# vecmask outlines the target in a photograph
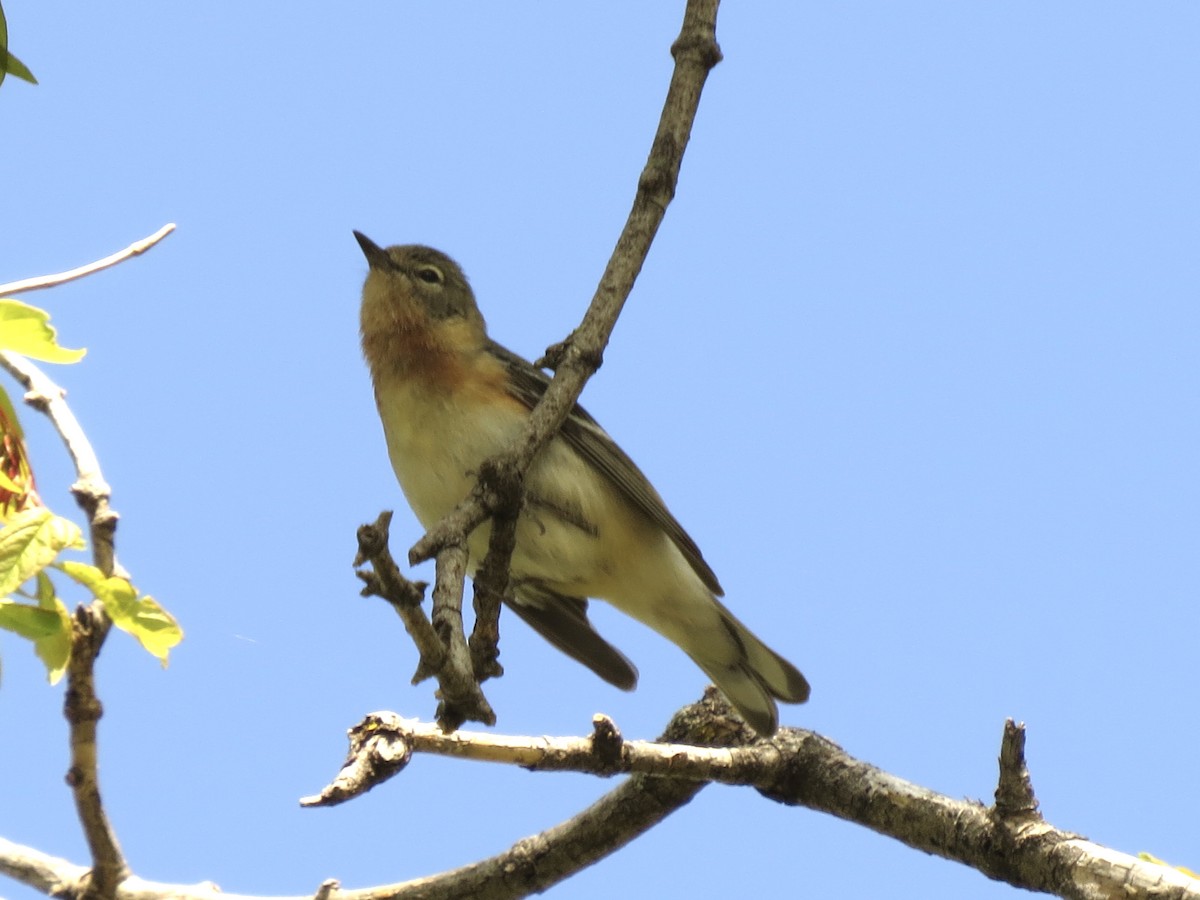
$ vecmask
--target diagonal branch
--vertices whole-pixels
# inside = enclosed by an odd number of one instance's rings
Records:
[[[707,74],[722,58],[715,34],[718,0],[688,0],[680,33],[671,49],[675,65],[656,134],[627,219],[589,307],[580,324],[564,342],[551,347],[540,364],[553,368],[556,374],[509,451],[483,463],[475,490],[452,513],[427,532],[409,552],[410,565],[438,556],[439,571],[446,565],[445,553],[464,554],[469,534],[490,516],[497,517],[488,552],[477,573],[477,621],[470,654],[464,653],[456,637],[450,649],[450,664],[483,678],[496,672],[499,600],[505,593],[514,540],[515,518],[521,502],[523,478],[534,458],[561,428],[587,382],[601,364],[603,353],[675,191],[680,169]],[[450,729],[470,715],[450,707],[438,721]],[[461,599],[463,583],[456,575],[452,591]],[[434,619],[438,619],[438,594],[435,590]],[[449,588],[440,595],[448,600],[452,595]]]
[[[62,273],[52,275],[40,276],[0,285],[0,296],[21,293],[53,287],[75,280],[116,265],[124,261],[147,251],[171,233],[176,227],[173,223],[169,223],[150,236],[137,241],[122,250],[104,258]]]
[[[470,668],[460,663],[470,658],[462,623],[461,582],[466,570],[465,549],[446,550],[446,561],[439,566],[434,591],[434,619],[430,621],[421,606],[427,583],[409,581],[400,572],[389,550],[389,529],[392,513],[385,510],[373,524],[360,526],[358,533],[359,550],[354,562],[356,567],[370,562],[371,569],[361,568],[355,573],[364,583],[363,596],[379,596],[388,601],[400,617],[419,654],[419,663],[411,683],[416,684],[431,676],[437,678],[439,703],[437,718],[444,728],[451,730],[467,719],[493,724],[496,717]],[[455,584],[460,585],[460,593],[454,594]]]

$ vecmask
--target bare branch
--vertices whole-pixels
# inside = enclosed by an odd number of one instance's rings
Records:
[[[350,746],[347,758],[335,779],[317,795],[301,798],[300,805],[305,807],[338,805],[362,794],[387,780],[405,767],[411,758],[411,745],[397,729],[376,726],[377,718],[380,714],[367,715],[363,722],[348,731]]]
[[[729,715],[728,704],[711,688],[704,701],[680,712],[676,719],[691,734],[723,734],[715,746],[622,740],[609,721],[600,716],[591,738],[513,737],[461,731],[447,735],[435,727],[385,713],[369,715],[363,725],[381,741],[384,734],[411,753],[423,752],[520,766],[530,770],[583,772],[606,776],[617,773],[696,784],[715,783],[753,787],[772,800],[822,811],[870,828],[920,850],[964,863],[988,876],[1023,888],[1086,900],[1112,896],[1200,900],[1200,883],[1179,871],[1115,851],[1047,824],[1023,801],[1018,808],[982,804],[946,796],[891,775],[853,757],[832,742],[812,732],[783,728],[771,739],[757,738]],[[1005,731],[1002,766],[1025,768],[1016,743],[1023,743],[1023,732],[1009,721]],[[1013,775],[1002,774],[1000,794],[1012,791],[1005,787]]]
[[[70,896],[73,888],[81,883],[89,871],[86,867],[77,865],[70,862],[12,842],[0,837],[0,873],[50,896]]]
[[[1109,849],[1029,817],[1014,823],[981,804],[948,797],[890,775],[851,756],[819,734],[784,728],[771,740],[757,739],[734,717],[720,694],[711,689],[702,701],[679,711],[659,743],[622,741],[605,718],[598,719],[591,739],[508,738],[462,733],[446,736],[433,727],[408,724],[387,712],[368,717],[362,730],[394,761],[407,758],[407,747],[545,769],[637,773],[581,814],[486,860],[429,878],[358,890],[343,890],[330,881],[318,890],[326,900],[401,900],[463,897],[511,898],[542,891],[623,846],[691,799],[708,781],[749,786],[782,803],[807,806],[868,827],[924,851],[958,861],[1015,886],[1078,900],[1200,900],[1200,882],[1180,871]],[[0,839],[0,871],[41,890],[69,894],[82,887],[87,870]],[[194,886],[149,883],[131,877],[118,888],[114,900],[255,900],[218,892],[210,883]]]
[[[681,33],[671,48],[676,64],[649,157],[641,175],[630,212],[592,300],[580,324],[565,341],[552,347],[540,364],[551,365],[557,373],[512,449],[492,462],[496,471],[523,475],[535,456],[558,430],[576,402],[588,378],[599,368],[605,348],[675,191],[681,165],[707,74],[722,58],[715,34],[718,0],[688,0]],[[497,500],[493,493],[478,485],[472,495],[414,545],[408,556],[412,565],[432,558],[444,545],[459,543],[494,511]]]
[[[363,582],[362,596],[378,596],[388,601],[400,617],[408,634],[418,648],[420,660],[411,682],[416,684],[441,670],[447,654],[422,607],[427,582],[413,582],[403,576],[391,555],[388,543],[392,511],[383,511],[374,523],[360,526],[357,533],[359,549],[353,564],[357,567],[369,562],[372,570],[359,569],[356,573]]]
[[[86,897],[112,898],[118,885],[129,875],[129,869],[103,805],[99,787],[97,727],[104,710],[95,690],[94,663],[111,625],[101,603],[97,601],[87,606],[81,605],[72,616],[71,655],[68,663],[64,713],[69,725],[70,763],[66,780],[72,791],[77,811],[93,862]]]
[[[455,900],[466,897],[494,900],[523,897],[541,892],[624,846],[689,801],[704,785],[697,782],[637,775],[633,777],[577,815],[541,833],[516,842],[511,848],[493,857],[446,873],[390,885],[344,891],[334,879],[325,880],[313,896],[322,900]],[[0,871],[47,893],[52,885],[59,895],[68,895],[82,888],[88,870],[0,839]],[[154,883],[131,877],[119,887],[113,900],[304,900],[308,898],[258,898],[220,892],[213,884],[185,885]],[[729,740],[731,732],[718,728],[688,707],[675,717],[663,737],[672,741]]]
[[[75,280],[116,265],[126,260],[144,253],[174,231],[176,227],[173,223],[169,223],[150,236],[135,242],[124,249],[107,257],[62,273],[52,275],[40,276],[0,285],[0,296],[28,292],[52,287]]]
[[[453,580],[465,575],[465,552],[449,551],[449,563],[438,568],[439,584],[435,585],[434,622],[430,622],[421,606],[426,582],[410,582],[399,571],[388,548],[391,513],[384,511],[373,525],[361,526],[358,531],[359,551],[354,564],[372,563],[373,571],[360,570],[357,574],[365,583],[363,595],[378,595],[387,600],[397,612],[418,649],[420,659],[411,683],[415,684],[433,675],[439,682],[439,698],[438,720],[449,731],[468,719],[494,723],[495,716],[472,673],[471,656],[463,635],[460,593],[456,604],[453,597],[439,606],[435,601],[441,591],[453,590]],[[451,578],[451,588],[444,583]]]

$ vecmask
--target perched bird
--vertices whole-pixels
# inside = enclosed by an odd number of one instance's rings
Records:
[[[710,677],[758,734],[771,735],[778,725],[776,699],[799,704],[810,696],[804,675],[750,632],[717,598],[724,593],[698,548],[636,465],[580,406],[575,406],[560,432],[541,452],[528,471],[511,568],[511,609],[550,642],[617,687],[632,691],[639,675],[631,662],[594,630],[587,616],[588,597],[604,600],[676,643]],[[355,235],[369,264],[361,306],[361,336],[392,465],[408,502],[425,528],[431,527],[468,496],[482,461],[504,449],[518,432],[550,382],[535,366],[491,340],[463,270],[444,253],[418,244],[381,248],[356,230]],[[485,522],[469,537],[470,572],[483,560],[491,529]]]

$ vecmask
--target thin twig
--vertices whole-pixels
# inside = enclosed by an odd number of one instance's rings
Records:
[[[448,660],[438,677],[442,688],[437,713],[438,724],[444,731],[452,731],[468,720],[479,721],[489,725],[495,724],[496,716],[475,678],[462,618],[463,587],[467,568],[467,550],[465,544],[448,546],[439,553],[433,596],[432,624],[447,651]]]
[[[511,449],[492,462],[496,472],[513,471],[523,474],[539,451],[561,427],[590,376],[599,368],[605,348],[675,191],[680,168],[707,74],[722,58],[715,34],[718,0],[688,0],[681,32],[671,49],[676,63],[651,151],[639,180],[633,205],[595,293],[580,324],[565,341],[551,349],[556,374]],[[412,565],[429,559],[447,544],[460,542],[490,514],[495,498],[477,488],[454,512],[432,528],[410,550],[409,558]]]
[[[177,227],[170,222],[148,237],[134,242],[124,249],[107,257],[62,273],[35,277],[0,285],[0,296],[29,292],[52,287],[78,279],[113,266],[145,252],[163,239]]]
[[[499,619],[501,604],[510,590],[509,564],[515,548],[518,517],[521,505],[522,476],[516,475],[508,481],[510,496],[500,498],[494,512],[488,552],[473,579],[473,608],[475,620],[469,643],[474,678],[480,683],[489,678],[502,676],[503,669],[499,662]],[[481,480],[485,478],[490,466],[484,464]]]
[[[392,511],[383,511],[374,523],[360,526],[357,533],[359,549],[354,562],[356,568],[370,562],[371,570],[359,569],[356,573],[364,583],[362,596],[379,596],[388,601],[401,619],[408,634],[418,649],[419,663],[411,683],[417,684],[442,669],[446,655],[446,650],[425,613],[422,604],[427,583],[411,581],[403,576],[390,553],[389,544],[389,533]]]

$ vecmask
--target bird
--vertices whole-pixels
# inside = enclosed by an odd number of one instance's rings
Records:
[[[557,433],[534,459],[526,475],[506,605],[549,642],[619,689],[634,690],[639,676],[634,664],[595,630],[587,615],[589,598],[604,601],[675,643],[711,679],[755,732],[768,737],[778,730],[778,702],[804,703],[811,687],[798,669],[758,638],[719,600],[724,590],[697,546],[635,463],[578,403]],[[429,529],[469,496],[482,462],[510,446],[549,384],[549,375],[491,339],[464,270],[444,252],[418,244],[381,247],[357,230],[353,233],[368,263],[360,313],[361,341],[393,470],[408,502],[423,527]],[[491,522],[484,522],[467,538],[470,574],[486,555]]]

